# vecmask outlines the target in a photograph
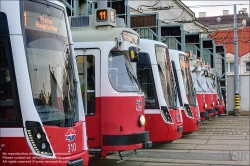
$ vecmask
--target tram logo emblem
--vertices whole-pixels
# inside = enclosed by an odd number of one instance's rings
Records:
[[[199,111],[197,110],[195,110],[196,114],[196,117],[200,117]]]
[[[136,103],[136,111],[142,111],[142,98],[137,98]]]
[[[176,113],[176,120],[177,122],[181,122],[179,113]]]
[[[65,135],[66,137],[65,141],[66,139],[68,142],[72,142],[75,138],[76,136],[75,132],[77,132],[73,129],[69,129],[66,133]]]

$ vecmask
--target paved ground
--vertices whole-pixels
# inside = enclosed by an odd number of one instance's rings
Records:
[[[247,116],[242,116],[238,117],[234,116],[222,116],[215,119],[203,122],[199,131],[189,135],[185,135],[181,138],[173,142],[174,143],[157,145],[150,149],[139,150],[137,155],[133,157],[125,157],[126,161],[120,162],[122,163],[117,163],[118,155],[114,154],[107,157],[107,159],[99,159],[101,160],[91,159],[89,166],[110,166],[114,165],[121,166],[149,166],[182,165],[229,165],[250,165],[249,155],[249,124],[250,118]]]

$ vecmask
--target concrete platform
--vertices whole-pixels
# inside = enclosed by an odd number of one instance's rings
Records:
[[[224,116],[218,118],[207,121],[201,124],[200,130],[193,133],[189,135],[185,135],[180,139],[174,141],[174,143],[157,145],[150,149],[144,149],[138,150],[138,155],[134,156],[131,158],[124,158],[127,160],[118,164],[115,162],[119,159],[118,154],[114,154],[107,157],[107,159],[99,160],[90,160],[90,166],[111,166],[115,165],[128,166],[149,166],[182,165],[203,165],[207,166],[224,165],[250,165],[249,155],[249,140],[249,122],[250,118],[245,116],[238,117],[232,116]]]

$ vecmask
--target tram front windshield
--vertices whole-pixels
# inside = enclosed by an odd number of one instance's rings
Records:
[[[35,107],[44,125],[50,125],[62,127],[67,127],[72,126],[74,122],[78,120],[78,115],[76,112],[76,87],[73,62],[69,41],[69,37],[67,31],[66,22],[64,11],[56,7],[49,6],[48,3],[46,5],[41,2],[43,1],[35,2],[26,0],[22,2],[24,7],[23,12],[23,18],[24,38],[26,50],[27,61],[33,97]]]
[[[133,70],[130,62],[127,57],[123,52],[119,51],[110,51],[108,59],[109,59],[108,66],[109,67],[108,72],[109,79],[114,89],[119,92],[138,92],[139,90],[139,84],[135,76],[135,72]]]
[[[217,88],[216,77],[215,79],[216,76],[212,74],[211,73],[210,82],[210,86],[212,90],[212,91],[216,93],[217,92]]]
[[[173,109],[175,106],[175,95],[173,89],[173,80],[171,67],[169,53],[168,49],[164,47],[158,46],[155,47],[156,51],[156,56],[158,68],[160,80],[161,82],[163,95],[168,107]]]
[[[222,93],[220,85],[220,80],[218,76],[216,79],[215,77],[216,81],[217,87],[216,85],[217,89],[217,93],[219,97],[219,99],[223,99]]]
[[[192,78],[191,75],[189,62],[189,58],[185,56],[180,54],[179,58],[181,70],[184,86],[187,99],[190,105],[195,105],[196,100],[193,88]]]
[[[204,91],[205,92],[209,92],[208,86],[206,81],[205,72],[204,70],[200,77],[199,87],[200,85],[201,87]]]

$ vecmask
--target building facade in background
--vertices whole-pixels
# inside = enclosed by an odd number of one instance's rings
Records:
[[[206,12],[200,12],[200,13],[199,17],[195,19],[209,27],[212,32],[209,36],[209,37],[214,39],[216,44],[224,44],[226,48],[226,66],[227,74],[229,75],[233,75],[234,73],[234,19],[234,15],[228,13],[228,10],[224,10],[222,11],[223,15],[219,16],[206,17]],[[242,75],[250,75],[250,27],[246,27],[245,25],[245,21],[248,16],[247,9],[243,7],[240,14],[237,14],[237,18],[238,18],[237,22],[238,36],[238,45],[239,67],[239,74]]]

